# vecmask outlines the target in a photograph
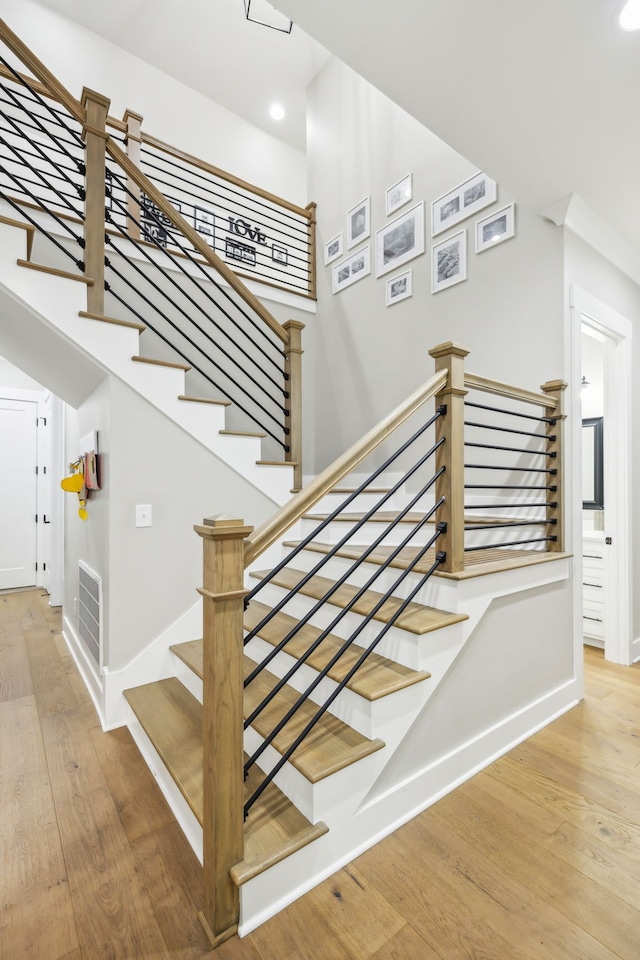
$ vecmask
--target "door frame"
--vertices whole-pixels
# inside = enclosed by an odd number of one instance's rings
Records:
[[[571,357],[572,409],[575,413],[572,419],[572,461],[573,549],[575,560],[574,602],[576,645],[582,647],[582,424],[578,412],[581,408],[581,335],[583,323],[606,337],[604,353],[604,451],[605,537],[611,538],[611,545],[605,545],[605,659],[628,666],[633,660],[631,565],[631,351],[632,324],[628,319],[578,286],[573,284],[570,289],[571,325]]]

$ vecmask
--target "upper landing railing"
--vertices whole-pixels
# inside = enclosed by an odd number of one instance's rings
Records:
[[[315,296],[314,204],[304,210],[142,134],[140,117],[128,111],[123,122],[108,117],[109,99],[86,88],[80,101],[68,92],[2,20],[0,34],[7,50],[0,54],[0,198],[48,240],[54,267],[71,265],[87,278],[87,313],[95,317],[113,316],[132,321],[147,330],[157,359],[183,362],[198,395],[230,401],[244,419],[234,427],[260,430],[272,446],[274,459],[293,463],[295,488],[301,487],[301,322],[292,320],[282,325],[242,280],[237,269],[271,289],[277,287],[306,296]]]

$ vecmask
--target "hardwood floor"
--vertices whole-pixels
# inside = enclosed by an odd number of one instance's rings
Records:
[[[349,865],[243,940],[233,939],[211,954],[196,918],[201,898],[200,868],[126,731],[104,734],[59,632],[59,617],[39,591],[0,594],[0,960],[187,960],[215,956],[217,960],[637,960],[640,956],[640,666],[622,668],[604,662],[598,651],[585,651],[587,694],[584,702]]]

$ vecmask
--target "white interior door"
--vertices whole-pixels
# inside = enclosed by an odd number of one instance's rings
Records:
[[[7,399],[0,397],[0,590],[35,585],[36,581],[37,445],[37,402]]]

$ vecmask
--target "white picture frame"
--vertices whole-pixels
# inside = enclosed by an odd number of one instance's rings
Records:
[[[345,288],[362,279],[371,273],[371,265],[370,246],[369,244],[364,247],[336,265],[332,269],[332,292],[336,294]]]
[[[366,239],[370,237],[370,197],[366,197],[347,212],[347,249],[352,248]]]
[[[402,273],[390,278],[386,282],[386,306],[388,307],[412,296],[412,268]]]
[[[485,174],[480,172],[433,202],[431,217],[432,236],[436,236],[461,222],[497,200],[497,183]]]
[[[342,256],[343,252],[343,234],[341,232],[324,244],[324,262],[325,266]]]
[[[467,279],[467,259],[466,238],[467,232],[465,228],[458,233],[443,240],[432,247],[432,293],[440,292]]]
[[[422,201],[409,210],[377,231],[375,237],[376,267],[376,276],[379,277],[395,269],[423,253],[425,249],[424,202]]]
[[[515,236],[515,204],[512,203],[476,222],[475,227],[475,253],[480,253],[497,245]]]
[[[388,216],[395,212],[413,199],[413,194],[412,173],[409,173],[386,190],[385,197],[385,203],[386,215]]]

